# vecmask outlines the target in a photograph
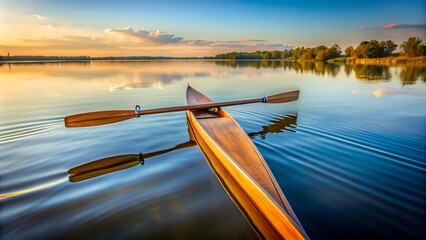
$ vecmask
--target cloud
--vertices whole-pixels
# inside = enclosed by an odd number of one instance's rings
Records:
[[[31,45],[33,49],[37,48],[49,50],[81,50],[98,49],[96,50],[105,49],[117,49],[119,48],[107,43],[106,39],[102,38],[95,37],[77,36],[64,36],[59,38],[53,38],[31,39],[21,39],[22,43],[23,42]]]
[[[181,37],[178,37],[173,34],[162,32],[158,30],[153,32],[148,31],[139,29],[135,29],[131,26],[121,29],[110,28],[105,30],[106,33],[117,33],[137,38],[143,41],[160,45],[163,44],[170,44],[183,46],[187,45],[197,47],[225,48],[234,48],[238,49],[249,48],[254,48],[258,49],[262,48],[273,49],[291,49],[295,47],[280,43],[269,43],[265,40],[257,39],[247,39],[227,41],[223,41],[195,40],[187,40]]]
[[[45,29],[52,29],[52,25],[50,24],[48,25],[40,26],[40,28]]]
[[[105,32],[109,33],[110,32],[114,32],[123,34],[135,37],[144,40],[155,43],[161,44],[176,43],[180,42],[183,38],[179,37],[174,36],[176,35],[160,32],[159,30],[152,32],[144,31],[146,30],[135,29],[131,27],[127,27],[123,29],[118,29],[110,28],[105,30]]]
[[[384,29],[400,29],[404,28],[413,29],[426,29],[426,24],[387,24],[389,25],[384,25],[379,28]]]
[[[379,98],[385,95],[385,91],[386,93],[385,89],[379,88],[373,91],[373,95],[377,98]]]
[[[391,23],[393,24],[388,24],[380,26],[372,27],[368,27],[360,28],[357,30],[361,31],[368,30],[373,30],[377,29],[381,30],[394,29],[426,29],[426,24],[399,24]]]
[[[397,95],[406,95],[416,97],[425,97],[426,95],[425,93],[418,91],[414,89],[404,88],[405,89],[393,88],[376,88],[372,93],[376,98],[380,98],[384,96]]]
[[[241,41],[255,42],[266,42],[266,40],[263,40],[259,39],[261,40],[257,39],[244,39]]]
[[[214,44],[214,41],[197,40],[185,40],[181,42],[183,43],[194,46],[208,46]]]
[[[43,20],[47,18],[38,14],[34,14],[31,16],[33,16],[39,20]]]
[[[264,44],[257,44],[254,46],[258,47],[275,48],[286,48],[290,49],[295,47],[287,45],[286,44],[276,43],[266,43]]]

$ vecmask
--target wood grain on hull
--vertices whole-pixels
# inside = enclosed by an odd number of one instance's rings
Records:
[[[220,109],[216,112],[200,111],[188,111],[187,114],[189,130],[199,145],[209,164],[229,194],[240,209],[258,232],[260,236],[269,239],[277,239],[281,238],[292,239],[306,239],[307,236],[285,197],[266,163],[250,139],[236,122],[224,111]],[[206,103],[211,102],[211,100],[192,88],[188,86],[187,95],[187,104]]]

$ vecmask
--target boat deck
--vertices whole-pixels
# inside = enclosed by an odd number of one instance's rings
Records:
[[[239,130],[239,128],[232,119],[225,117],[216,117],[218,118],[199,119],[199,123],[203,126],[204,130],[216,141],[225,153],[226,153],[243,169],[273,197],[276,202],[285,207],[274,179],[272,179],[271,175],[264,163],[263,159],[261,159],[257,151],[251,146],[247,147],[247,145],[251,145],[253,143],[247,141],[247,135],[243,132]]]
[[[243,171],[262,187],[265,191],[277,204],[281,206],[292,219],[302,230],[303,228],[275,179],[271,171],[263,158],[251,140],[234,119],[226,112],[219,108],[217,111],[210,111],[204,110],[191,112],[195,117],[199,124],[220,149],[220,151],[226,155]],[[213,101],[201,93],[188,86],[187,95],[187,104],[213,103]]]

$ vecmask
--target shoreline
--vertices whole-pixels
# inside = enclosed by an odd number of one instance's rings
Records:
[[[110,58],[106,57],[95,57],[91,59],[54,59],[50,60],[44,59],[38,60],[34,59],[4,60],[0,60],[0,64],[25,64],[48,63],[86,63],[102,61],[117,62],[133,62],[166,61],[257,61],[261,62],[264,61],[278,61],[297,62],[304,63],[308,62],[315,63],[319,62],[335,64],[346,64],[369,65],[403,65],[407,64],[414,65],[426,65],[426,56],[416,57],[412,57],[398,56],[396,57],[372,58],[363,58],[365,59],[340,57],[328,60],[329,61],[322,61],[308,60],[308,61],[288,59],[230,59],[200,58],[178,58],[164,57],[130,58],[122,57],[124,58],[114,57]]]

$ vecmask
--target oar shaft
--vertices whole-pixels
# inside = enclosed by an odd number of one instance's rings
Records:
[[[65,117],[64,121],[66,127],[81,127],[96,126],[118,122],[133,118],[134,117],[142,115],[155,114],[180,111],[191,111],[230,106],[254,103],[260,102],[267,103],[282,103],[297,100],[299,96],[299,91],[293,91],[273,95],[266,97],[243,100],[239,100],[226,102],[221,102],[202,104],[160,108],[156,109],[147,109],[136,112],[132,110],[112,110],[93,112],[78,114]]]
[[[188,105],[171,107],[152,109],[140,110],[139,115],[157,114],[162,113],[170,112],[183,111],[189,110],[190,111],[201,110],[218,107],[222,107],[229,106],[247,104],[259,102],[262,102],[262,98],[255,98],[257,99],[237,100],[238,101],[220,102],[213,103],[194,105]]]

